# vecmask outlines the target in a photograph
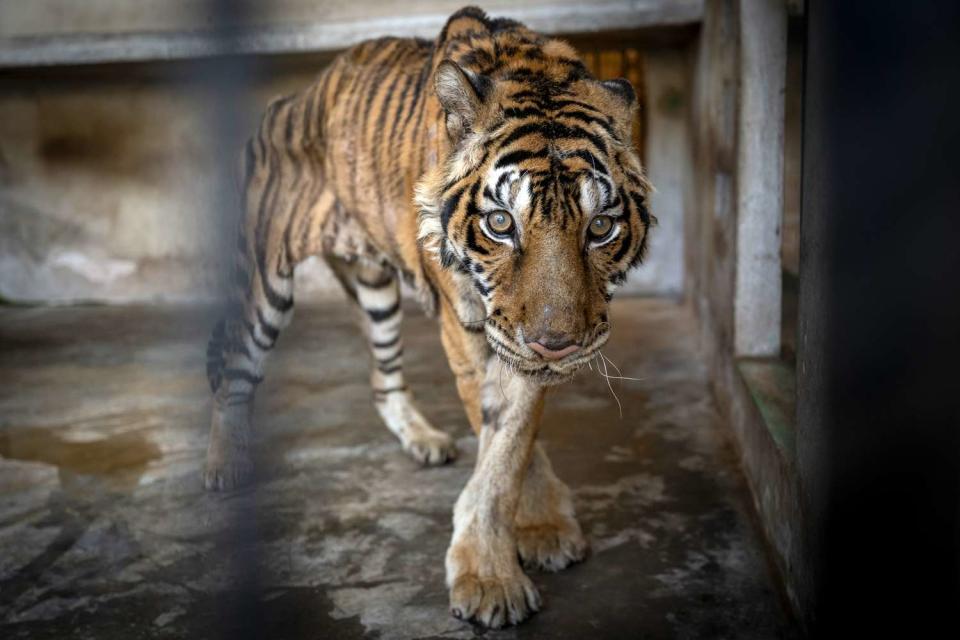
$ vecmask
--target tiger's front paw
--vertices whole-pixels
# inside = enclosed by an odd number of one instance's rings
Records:
[[[450,435],[434,428],[417,408],[409,392],[389,394],[386,398],[377,401],[376,407],[387,427],[400,439],[403,449],[413,457],[416,461],[425,466],[438,466],[453,461],[457,456],[457,449],[453,439]]]
[[[249,409],[245,407],[221,409],[215,406],[213,414],[205,467],[203,474],[203,482],[206,489],[213,491],[230,491],[251,482],[254,475],[254,467],[249,451],[250,430],[249,419]]]
[[[418,462],[425,466],[438,466],[454,461],[459,453],[453,439],[449,434],[432,429],[422,429],[402,440],[403,448]]]
[[[523,572],[517,562],[515,551],[504,550],[491,556],[489,550],[501,545],[483,546],[488,550],[485,555],[477,552],[478,547],[465,542],[452,544],[447,556],[447,582],[450,589],[450,611],[453,616],[463,621],[473,621],[489,628],[499,628],[508,624],[516,625],[540,609],[541,601],[537,588]]]
[[[541,602],[539,594],[531,580],[518,569],[514,575],[482,578],[476,575],[467,575],[459,577],[454,583],[450,591],[450,607],[453,616],[464,621],[472,620],[486,627],[499,628],[507,624],[514,625],[518,624],[540,609]]]
[[[253,464],[247,452],[235,452],[227,456],[220,455],[208,456],[203,475],[204,486],[208,491],[228,491],[236,489],[250,483],[253,478]]]
[[[588,546],[577,521],[573,518],[561,517],[556,520],[523,526],[518,525],[515,531],[518,553],[525,568],[553,572],[559,571],[574,563],[582,561],[586,557]]]

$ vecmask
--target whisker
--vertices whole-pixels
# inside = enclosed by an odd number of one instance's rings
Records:
[[[504,391],[502,382],[503,372],[504,368],[501,363],[499,374],[499,385],[501,393],[501,400],[504,401],[506,400],[506,395]],[[506,366],[510,366],[509,362]]]
[[[616,364],[598,350],[598,352],[603,359],[616,369],[618,376],[609,376],[610,379],[624,380],[639,381],[645,380],[647,378],[640,378],[626,377],[622,375],[622,372]]]
[[[601,376],[604,377],[610,392],[613,396],[617,403],[620,418],[622,419],[623,416],[622,411],[622,406],[618,397],[614,391],[611,383],[610,382],[610,377],[606,373],[607,368],[606,365],[606,361],[602,359],[598,366],[598,371],[599,373],[599,368],[601,362],[604,368],[604,373],[601,373]]]
[[[600,376],[610,380],[619,380],[638,381],[642,381],[648,378],[646,378],[620,377],[622,376],[607,375],[601,371]]]

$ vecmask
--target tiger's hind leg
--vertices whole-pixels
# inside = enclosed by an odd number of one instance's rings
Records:
[[[402,313],[398,278],[393,268],[359,260],[348,261],[328,254],[327,260],[349,296],[356,304],[361,330],[367,339],[373,363],[370,379],[376,408],[387,428],[397,436],[405,450],[420,463],[426,465],[440,465],[455,459],[457,451],[451,436],[434,428],[418,409],[404,379],[403,368],[403,346],[401,334]]]
[[[207,348],[207,373],[214,400],[203,481],[208,490],[229,490],[247,482],[253,477],[251,419],[255,391],[263,378],[264,363],[293,314],[293,269],[303,258],[321,252],[323,225],[336,204],[332,192],[325,187],[320,160],[309,125],[295,137],[288,133],[306,120],[315,101],[310,97],[321,89],[315,86],[310,92],[274,101],[268,108],[256,136],[247,145],[245,159],[244,213],[238,236],[234,289],[226,312],[215,328]]]
[[[238,290],[223,317],[214,328],[207,350],[207,373],[214,400],[204,476],[205,487],[210,490],[230,490],[248,482],[254,473],[251,455],[251,420],[255,392],[263,377],[264,365],[281,332],[290,322],[293,312],[293,273],[289,268],[262,271],[255,260],[247,260],[249,252],[241,251],[235,280]],[[246,245],[245,233],[240,232],[240,246]]]

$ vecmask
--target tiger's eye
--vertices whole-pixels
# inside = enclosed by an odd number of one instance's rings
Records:
[[[489,229],[494,233],[498,235],[507,235],[511,233],[514,227],[514,221],[511,215],[505,211],[494,211],[487,215],[486,221]]]
[[[589,228],[590,235],[595,239],[601,238],[607,235],[613,226],[613,219],[608,216],[598,216],[591,221]]]

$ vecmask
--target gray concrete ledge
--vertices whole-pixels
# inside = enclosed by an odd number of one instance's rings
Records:
[[[153,32],[13,37],[0,40],[0,69],[115,63],[185,60],[223,55],[265,55],[320,52],[338,50],[365,39],[389,35],[434,38],[449,16],[445,13],[410,16],[386,17],[365,20],[266,27],[260,27],[227,35],[207,31]],[[522,22],[537,31],[550,34],[576,34],[606,31],[680,26],[699,22],[703,12],[703,0],[619,0],[578,5],[523,7],[496,13]]]

